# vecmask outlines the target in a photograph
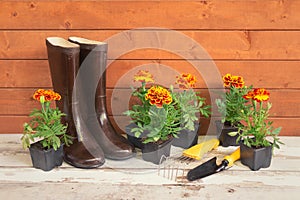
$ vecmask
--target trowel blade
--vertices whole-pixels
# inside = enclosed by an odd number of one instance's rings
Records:
[[[212,174],[216,173],[218,169],[218,165],[216,163],[217,157],[215,157],[196,167],[188,172],[187,177],[188,180],[191,181],[198,179],[203,178]]]

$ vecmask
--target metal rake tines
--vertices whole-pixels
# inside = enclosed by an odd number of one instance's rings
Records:
[[[183,156],[175,157],[167,157],[163,156],[160,161],[160,163],[158,167],[158,175],[168,179],[171,180],[177,181],[178,178],[183,178],[186,176],[185,172],[187,167],[191,161],[194,161],[194,159]]]

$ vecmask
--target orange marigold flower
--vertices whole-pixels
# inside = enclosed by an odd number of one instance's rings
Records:
[[[253,99],[255,95],[254,92],[255,91],[249,91],[245,96],[244,94],[243,98],[248,99]]]
[[[184,73],[179,76],[176,76],[177,79],[175,83],[178,84],[180,89],[185,89],[194,88],[197,81],[195,76],[191,74],[187,73]]]
[[[35,100],[40,101],[41,96],[44,96],[44,99],[45,101],[60,100],[61,98],[60,94],[55,92],[51,90],[38,89],[34,94],[33,97]]]
[[[45,101],[52,101],[53,99],[53,91],[49,90],[46,90],[43,95],[45,99]]]
[[[153,75],[146,70],[139,70],[134,76],[134,82],[138,82],[136,81],[140,82],[149,83],[154,83]]]
[[[145,94],[145,99],[148,100],[151,105],[155,105],[159,108],[163,108],[161,107],[165,104],[169,105],[172,101],[172,97],[169,91],[166,89],[160,86],[152,86],[148,91],[146,95]]]
[[[54,93],[53,98],[53,100],[58,100],[56,101],[61,100],[61,95],[58,93]]]
[[[258,89],[254,89],[254,95],[253,99],[257,101],[258,102],[264,101],[268,101],[269,99],[270,94],[266,89],[262,88],[256,88]]]
[[[34,99],[38,101],[40,101],[40,97],[43,96],[43,95],[45,91],[44,89],[39,89],[36,91],[35,92],[33,96]]]

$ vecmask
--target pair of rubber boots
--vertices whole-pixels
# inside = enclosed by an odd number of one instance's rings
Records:
[[[68,163],[79,168],[95,168],[104,164],[106,158],[117,160],[124,160],[134,156],[134,148],[126,139],[116,132],[108,118],[106,107],[106,65],[108,44],[105,43],[78,37],[71,37],[67,40],[59,37],[48,37],[46,40],[47,51],[53,87],[55,91],[61,94],[62,98],[56,105],[66,115],[63,121],[68,125],[67,134],[74,138],[72,145],[64,147],[64,160]]]

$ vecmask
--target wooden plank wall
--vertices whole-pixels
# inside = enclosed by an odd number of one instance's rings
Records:
[[[0,133],[20,133],[30,110],[39,104],[29,99],[36,88],[52,88],[46,52],[45,38],[49,36],[57,36],[67,38],[71,36],[78,36],[101,41],[127,30],[146,27],[154,27],[165,28],[177,31],[196,41],[208,52],[212,60],[199,60],[204,66],[206,62],[214,62],[221,74],[230,73],[243,76],[248,85],[252,84],[256,87],[264,87],[270,90],[273,106],[271,116],[275,126],[283,126],[282,135],[300,135],[300,83],[299,79],[300,71],[300,0],[215,0],[193,1],[10,1],[2,0],[0,6]],[[150,69],[159,74],[161,65],[169,66],[181,72],[196,71],[186,60],[172,53],[153,49],[144,49],[128,52],[115,60],[108,69],[107,76],[108,109],[119,132],[126,123],[122,113],[128,106],[124,99],[113,96],[116,90],[118,95],[129,91],[130,79],[126,74],[137,66],[148,64]],[[197,86],[204,96],[209,97],[207,85],[203,82],[201,76],[196,74],[200,81]],[[209,120],[200,119],[204,121],[200,133],[204,133],[207,129]],[[114,59],[109,52],[108,59]],[[161,43],[169,39],[164,37]],[[112,110],[111,101],[115,106]],[[148,37],[141,40],[149,40]],[[121,84],[117,84],[122,79]]]

